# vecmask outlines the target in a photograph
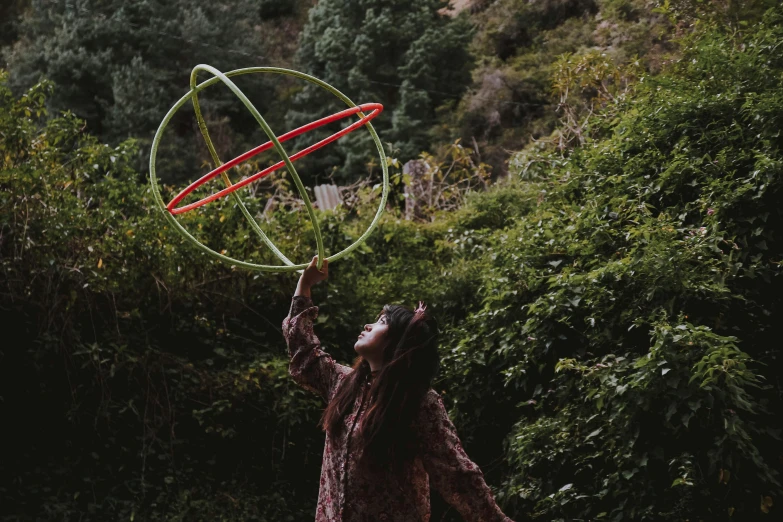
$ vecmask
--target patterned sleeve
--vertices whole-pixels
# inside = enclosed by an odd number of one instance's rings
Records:
[[[423,401],[417,421],[420,457],[433,487],[441,494],[445,501],[454,507],[467,522],[513,522],[497,505],[479,467],[469,459],[462,446],[453,424],[449,418],[441,397],[434,390],[430,390]]]
[[[313,320],[318,316],[318,307],[314,306],[310,297],[302,296],[293,296],[289,314],[283,321],[282,330],[288,347],[289,363],[289,373],[300,386],[321,396],[325,401],[329,402],[333,396],[340,377],[353,371],[350,367],[336,363],[332,357],[321,349],[321,344],[313,329]]]

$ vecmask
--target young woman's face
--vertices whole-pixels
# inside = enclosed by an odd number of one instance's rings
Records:
[[[366,324],[362,332],[359,336],[354,346],[355,351],[360,355],[366,358],[376,358],[382,355],[388,329],[388,321],[385,314],[381,313],[376,322],[371,324]]]

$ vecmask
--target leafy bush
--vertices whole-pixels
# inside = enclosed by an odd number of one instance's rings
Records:
[[[508,437],[508,457],[515,470],[504,488],[504,498],[521,497],[526,508],[546,519],[677,520],[753,519],[770,509],[765,499],[781,495],[777,443],[780,433],[777,349],[768,342],[782,333],[774,318],[780,313],[781,195],[781,121],[783,94],[780,83],[783,60],[775,50],[783,41],[783,17],[772,10],[755,30],[736,34],[710,24],[683,41],[683,57],[665,75],[641,78],[634,93],[589,122],[606,138],[589,141],[565,159],[554,152],[527,150],[517,170],[528,179],[531,194],[540,191],[539,205],[515,225],[487,240],[494,260],[485,280],[483,308],[454,333],[458,345],[448,366],[455,375],[481,362],[503,374],[496,384],[532,392],[528,401],[517,404],[526,412]],[[474,400],[464,385],[465,401],[477,408],[489,403],[486,393]]]

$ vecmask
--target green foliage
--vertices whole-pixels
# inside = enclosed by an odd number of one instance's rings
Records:
[[[442,0],[393,1],[385,0],[322,0],[310,10],[308,22],[302,33],[297,57],[302,70],[335,86],[357,103],[377,102],[384,104],[386,113],[373,123],[385,139],[393,142],[403,162],[413,158],[430,146],[428,131],[435,121],[435,109],[447,99],[461,94],[469,81],[472,62],[466,48],[471,35],[470,26],[465,18],[452,20],[437,13],[445,5]],[[353,133],[330,149],[330,156],[317,164],[321,170],[342,164],[338,178],[350,179],[363,171],[368,160],[368,137],[363,133]],[[342,108],[316,86],[306,86],[295,96],[296,108],[289,113],[290,126],[304,124],[314,119],[314,114],[323,115]]]
[[[269,19],[274,19],[293,14],[296,10],[297,4],[297,0],[260,0],[259,5],[259,13],[262,18]]]
[[[19,43],[5,50],[14,91],[20,93],[44,77],[59,87],[48,100],[52,111],[70,110],[87,122],[88,128],[102,140],[114,144],[131,136],[145,152],[163,115],[188,89],[190,72],[196,64],[207,63],[223,71],[255,65],[270,52],[255,32],[262,16],[254,2],[247,0],[216,3],[208,0],[163,2],[152,0],[137,2],[79,0],[75,2],[34,0],[21,23]],[[213,132],[221,137],[217,146],[224,152],[229,143],[247,150],[266,137],[253,119],[227,88],[217,86],[204,93],[202,106]],[[165,147],[180,162],[171,175],[176,179],[191,175],[201,157],[208,157],[202,144],[193,138],[194,118],[181,117]],[[282,113],[270,113],[275,97],[268,95],[282,85],[269,78],[256,75],[236,81],[273,125],[279,123]],[[136,168],[144,169],[147,153],[141,153]]]
[[[0,47],[11,44],[18,38],[18,31],[19,19],[23,10],[29,5],[29,0],[7,0],[0,5]]]
[[[443,114],[442,120],[453,137],[460,136],[465,141],[475,139],[482,153],[483,160],[492,165],[496,173],[506,172],[509,152],[519,149],[534,139],[545,138],[558,128],[558,119],[567,120],[569,116],[562,113],[562,101],[551,93],[552,78],[565,52],[577,59],[584,54],[597,54],[620,69],[639,59],[638,65],[648,71],[657,72],[666,54],[673,50],[669,42],[672,33],[670,20],[664,15],[652,12],[655,3],[643,0],[544,0],[533,2],[525,0],[497,0],[473,17],[477,30],[471,48],[478,64],[473,73],[473,84],[452,111]],[[584,105],[589,105],[591,91],[571,93],[569,107],[580,106],[578,99],[584,97]]]
[[[706,22],[711,23],[717,23],[734,28],[747,27],[759,20],[767,9],[780,7],[778,0],[730,0],[722,2],[709,2],[702,0],[659,0],[655,11],[666,15],[683,26]]]
[[[486,285],[483,311],[468,319],[457,338],[472,337],[451,357],[461,368],[476,362],[474,339],[482,341],[481,357],[503,370],[503,384],[532,392],[530,402],[518,404],[529,411],[509,436],[509,457],[519,471],[504,487],[504,497],[518,496],[544,519],[678,520],[753,519],[769,510],[762,498],[781,496],[777,461],[780,425],[774,414],[780,407],[775,377],[780,371],[779,357],[769,341],[782,333],[773,318],[780,313],[781,166],[780,116],[783,104],[780,81],[783,62],[775,50],[783,40],[783,19],[771,10],[761,25],[747,34],[730,33],[715,27],[704,28],[685,40],[682,59],[665,75],[640,79],[636,93],[590,121],[606,138],[590,141],[564,159],[554,152],[527,150],[517,168],[529,181],[530,193],[540,192],[539,206],[514,227],[488,243],[497,251]]]

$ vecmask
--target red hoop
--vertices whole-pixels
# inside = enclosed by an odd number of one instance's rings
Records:
[[[241,181],[193,203],[175,209],[175,206],[196,189],[210,180],[229,169],[267,150],[273,146],[272,140],[250,150],[222,165],[197,180],[180,192],[165,208],[173,215],[184,213],[216,200],[283,167],[285,162],[281,161]],[[309,131],[360,112],[372,111],[356,122],[328,137],[296,153],[289,158],[292,162],[334,141],[360,127],[374,118],[383,111],[383,105],[376,103],[369,103],[353,107],[315,121],[288,132],[277,139],[281,143]]]

